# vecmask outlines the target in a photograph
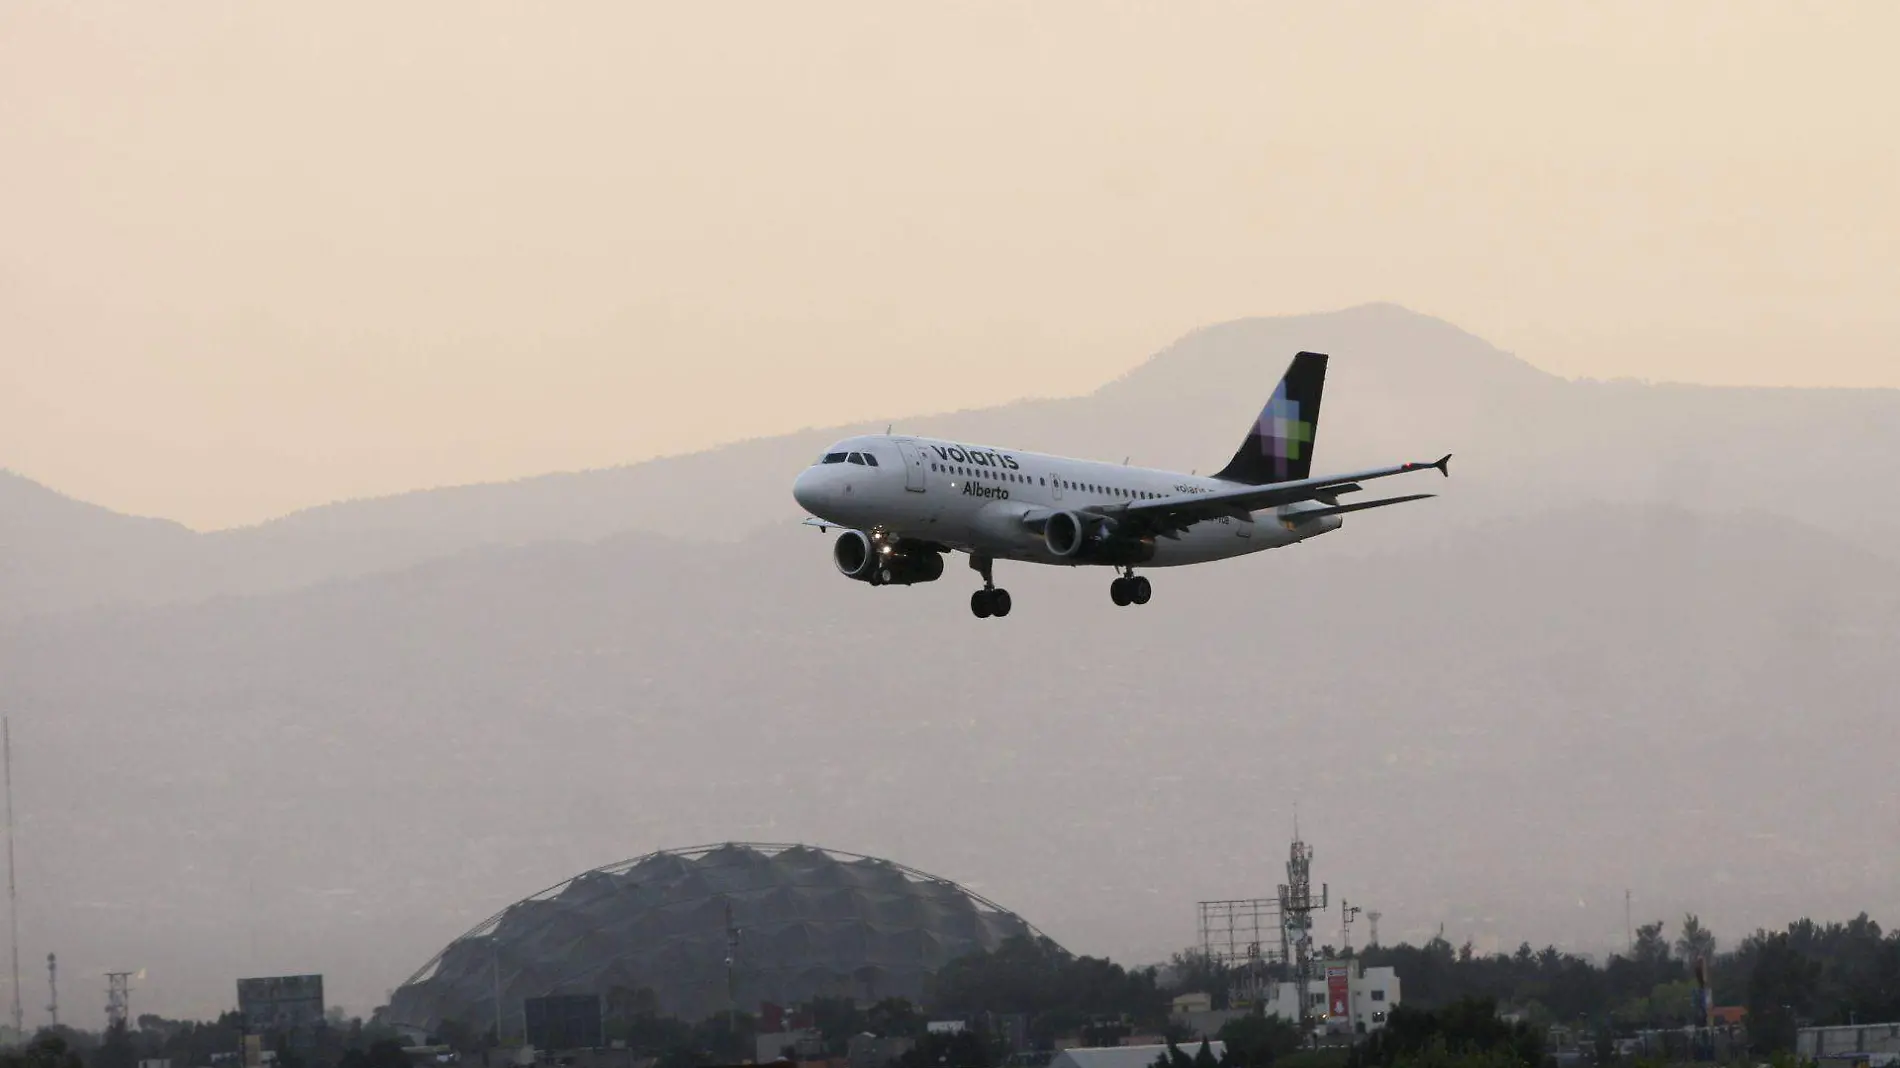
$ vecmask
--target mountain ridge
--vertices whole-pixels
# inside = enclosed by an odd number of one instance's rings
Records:
[[[1090,394],[768,436],[642,462],[315,506],[251,527],[195,534],[181,528],[144,540],[124,526],[102,562],[82,521],[63,534],[38,531],[19,559],[36,562],[0,575],[0,617],[64,611],[114,601],[147,603],[293,588],[340,575],[375,573],[488,545],[597,539],[627,530],[685,530],[726,541],[800,515],[785,489],[791,476],[833,439],[897,424],[899,430],[1083,456],[1132,456],[1146,466],[1209,471],[1228,455],[1294,350],[1331,351],[1325,423],[1316,446],[1322,465],[1337,469],[1458,453],[1457,524],[1464,527],[1584,499],[1639,508],[1677,501],[1710,506],[1786,507],[1789,501],[1827,501],[1816,521],[1892,552],[1900,506],[1864,492],[1865,482],[1900,478],[1900,390],[1777,390],[1573,380],[1551,375],[1452,324],[1387,303],[1309,315],[1240,319],[1199,328]]]

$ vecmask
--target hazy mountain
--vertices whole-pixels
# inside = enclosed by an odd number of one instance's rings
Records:
[[[1895,693],[1900,567],[1880,531],[1900,529],[1900,503],[1877,489],[1900,474],[1900,394],[1569,382],[1546,375],[1450,326],[1384,305],[1321,316],[1233,323],[1198,332],[1089,396],[902,421],[901,429],[1205,470],[1223,462],[1293,349],[1335,352],[1319,449],[1326,468],[1458,452],[1443,499],[1349,520],[1343,533],[1241,562],[1156,574],[1154,604],[1115,610],[1097,572],[1016,568],[1012,617],[979,625],[963,606],[974,580],[959,563],[935,586],[875,591],[834,575],[825,536],[795,526],[788,477],[844,429],[806,432],[625,468],[339,504],[248,529],[202,535],[81,505],[18,478],[0,478],[0,706],[14,721],[26,959],[56,949],[72,975],[147,967],[142,1006],[206,1014],[228,1004],[233,975],[322,970],[342,1000],[365,1009],[448,939],[508,901],[582,869],[655,848],[722,839],[801,840],[885,855],[973,884],[1079,950],[1150,961],[1192,940],[1194,900],[1266,894],[1279,879],[1294,802],[1335,890],[1384,914],[1387,939],[1429,934],[1615,944],[1626,886],[1648,919],[1695,909],[1727,935],[1762,922],[1896,907]]]
[[[208,1012],[229,1000],[233,975],[321,970],[335,998],[366,1008],[445,942],[506,902],[585,868],[657,848],[723,839],[799,840],[885,855],[973,884],[1076,949],[1147,961],[1192,941],[1195,900],[1269,893],[1279,878],[1294,805],[1334,892],[1383,911],[1388,940],[1427,934],[1566,941],[1599,949],[1621,937],[1623,888],[1635,888],[1641,919],[1697,910],[1724,935],[1802,914],[1891,913],[1898,866],[1891,695],[1900,683],[1900,568],[1779,515],[1577,508],[1457,533],[1436,533],[1461,505],[1430,501],[1306,545],[1224,565],[1155,573],[1156,599],[1143,609],[1114,609],[1096,572],[1019,568],[1006,576],[1019,607],[1007,621],[971,621],[964,568],[934,585],[877,591],[838,578],[816,531],[777,528],[736,543],[645,536],[494,551],[296,592],[18,625],[0,632],[0,671],[14,718],[28,956],[56,948],[74,975],[144,966],[143,1005]],[[1393,552],[1364,552],[1350,538],[1384,524],[1413,534]]]
[[[1449,324],[1390,305],[1368,305],[1329,314],[1235,321],[1191,333],[1135,371],[1079,398],[1023,402],[986,410],[897,419],[899,430],[1203,471],[1224,464],[1292,353],[1305,347],[1334,353],[1318,448],[1321,467],[1334,469],[1456,452],[1456,506],[1445,521],[1468,525],[1591,501],[1627,514],[1658,507],[1778,510],[1900,559],[1900,497],[1870,489],[1900,481],[1900,391],[1751,389],[1566,381],[1544,373]],[[798,515],[787,489],[790,477],[832,439],[885,426],[880,423],[778,436],[630,466],[332,504],[252,527],[191,537],[162,523],[136,524],[68,502],[60,522],[42,522],[32,553],[0,572],[0,617],[89,605],[108,597],[143,603],[295,588],[326,579],[388,570],[485,546],[596,539],[638,529],[690,539],[731,541]],[[18,494],[0,493],[0,531],[17,527]],[[102,553],[97,531],[115,531]]]

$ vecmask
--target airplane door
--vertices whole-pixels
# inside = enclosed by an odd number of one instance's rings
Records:
[[[1057,501],[1061,501],[1063,497],[1062,482],[1058,474],[1051,473],[1050,482],[1052,489],[1053,499]]]
[[[924,462],[922,455],[913,443],[906,442],[897,443],[906,465],[906,489],[912,492],[925,492],[926,484]]]

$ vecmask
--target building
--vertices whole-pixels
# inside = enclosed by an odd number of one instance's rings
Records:
[[[377,1020],[410,1033],[434,1034],[445,1019],[492,1025],[498,1018],[503,1042],[519,1041],[524,1032],[524,1002],[535,997],[591,995],[601,998],[607,1017],[615,1015],[617,998],[648,988],[660,1012],[696,1021],[737,1006],[795,1005],[823,995],[872,1003],[891,996],[921,1002],[940,968],[961,955],[995,949],[1012,937],[1043,938],[1027,921],[951,881],[885,860],[804,845],[729,843],[656,853],[595,869],[507,907],[453,942],[396,990]]]
[[[1345,1034],[1375,1031],[1386,1024],[1389,1012],[1401,1001],[1401,983],[1393,967],[1362,968],[1356,960],[1327,962],[1316,966],[1314,979],[1307,985],[1308,1019],[1319,1033]],[[1215,1037],[1228,1022],[1249,1015],[1248,1009],[1214,1010],[1208,994],[1192,992],[1174,998],[1170,1019],[1195,1039]],[[1260,1006],[1265,1013],[1295,1022],[1299,1019],[1300,985],[1291,981],[1269,985]]]
[[[1802,1028],[1797,1031],[1796,1052],[1802,1058],[1814,1060],[1839,1058],[1864,1059],[1870,1063],[1885,1062],[1900,1054],[1900,1022],[1856,1025]]]
[[[1327,1033],[1359,1033],[1377,1030],[1385,1026],[1389,1012],[1401,1002],[1401,983],[1393,967],[1362,968],[1358,960],[1320,962],[1314,968],[1315,977],[1306,985],[1307,1018],[1320,1030]],[[1267,1013],[1292,1021],[1300,1019],[1301,983],[1283,982],[1270,987],[1264,1008]]]
[[[805,1062],[823,1059],[825,1051],[822,1037],[818,1032],[806,1029],[755,1034],[755,1063],[766,1064],[781,1060]]]

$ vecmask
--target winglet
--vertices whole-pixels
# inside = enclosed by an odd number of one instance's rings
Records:
[[[1448,466],[1453,454],[1447,454],[1432,466],[1436,467],[1444,477],[1449,477],[1449,473]]]

